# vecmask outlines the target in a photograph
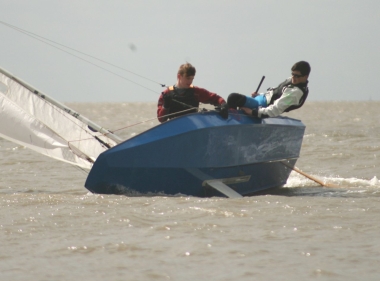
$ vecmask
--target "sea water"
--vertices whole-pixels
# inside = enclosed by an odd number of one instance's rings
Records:
[[[242,280],[380,280],[380,102],[308,102],[300,109],[286,115],[301,120],[307,125],[297,168],[325,182],[339,186],[334,188],[323,187],[293,171],[286,186],[270,194],[237,199],[188,197],[184,195],[172,196],[143,196],[93,195],[83,188],[87,173],[70,165],[53,160],[0,138],[0,280]],[[68,105],[93,121],[126,138],[133,136],[157,124],[155,103],[68,103]]]

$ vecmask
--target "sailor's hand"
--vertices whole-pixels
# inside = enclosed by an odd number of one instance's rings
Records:
[[[259,95],[257,92],[253,92],[251,95],[253,98]]]
[[[228,117],[228,107],[227,103],[223,103],[221,106],[220,110],[220,114],[223,119],[227,119]]]
[[[169,109],[172,103],[172,96],[168,93],[164,94],[163,92],[162,96],[163,94],[164,108]]]

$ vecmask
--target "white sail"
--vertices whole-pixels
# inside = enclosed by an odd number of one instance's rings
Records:
[[[122,141],[119,137],[104,129],[62,104],[54,100],[50,97],[42,93],[6,71],[0,68],[0,137],[22,145],[47,156],[59,160],[87,169],[91,168],[98,155],[104,151]]]

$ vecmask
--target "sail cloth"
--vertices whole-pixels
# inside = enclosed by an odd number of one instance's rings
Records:
[[[24,146],[52,158],[59,160],[87,169],[91,169],[93,163],[100,153],[122,141],[119,137],[104,129],[74,111],[36,90],[32,87],[4,70],[0,68],[0,137]]]

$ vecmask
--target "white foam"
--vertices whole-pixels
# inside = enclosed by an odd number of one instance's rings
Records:
[[[365,187],[380,188],[380,182],[376,176],[369,180],[365,179],[353,178],[327,177],[316,176],[312,175],[324,183],[328,184],[332,184],[344,187],[344,188],[353,187]],[[319,184],[295,172],[292,172],[289,177],[285,187],[295,187],[314,186]]]

